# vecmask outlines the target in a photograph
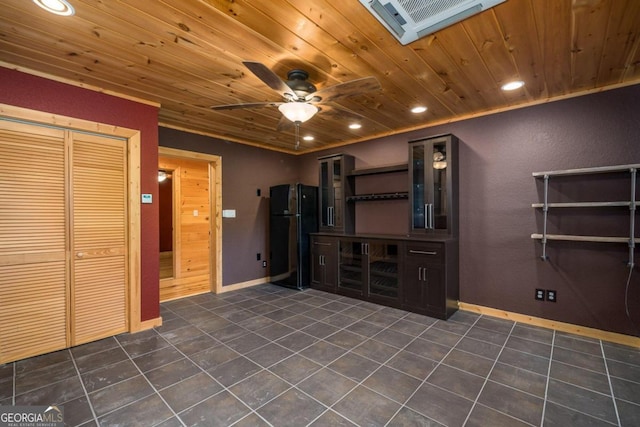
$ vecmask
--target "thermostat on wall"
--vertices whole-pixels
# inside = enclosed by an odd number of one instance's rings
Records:
[[[146,204],[151,204],[152,202],[152,194],[142,194],[141,197],[141,203]]]

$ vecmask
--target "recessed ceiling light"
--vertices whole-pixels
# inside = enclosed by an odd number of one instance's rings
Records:
[[[425,112],[427,109],[427,107],[423,106],[417,106],[413,108],[412,107],[411,112],[416,114],[419,113]]]
[[[505,84],[501,87],[503,91],[510,91],[518,89],[524,86],[524,82],[522,81],[513,81]]]
[[[51,13],[63,16],[69,16],[74,15],[75,11],[72,5],[68,1],[64,0],[33,0],[35,4],[47,11]]]
[[[307,135],[303,137],[303,140],[307,141],[311,141],[314,140],[314,137],[310,135]]]
[[[353,123],[349,125],[349,128],[352,129],[359,129],[363,126],[361,124],[357,123]]]

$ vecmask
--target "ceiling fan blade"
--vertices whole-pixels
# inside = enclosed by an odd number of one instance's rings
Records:
[[[306,96],[306,101],[314,101],[314,97],[319,97],[323,103],[332,101],[349,96],[358,95],[367,92],[380,90],[381,87],[378,81],[375,77],[370,76],[341,83],[321,89],[313,93]]]
[[[230,110],[248,108],[276,107],[282,104],[281,102],[258,102],[256,103],[244,103],[236,104],[220,105],[209,107],[213,110]]]
[[[262,63],[253,61],[243,61],[243,63],[250,71],[271,88],[286,98],[297,98],[293,91],[281,78]]]
[[[351,120],[360,121],[365,119],[365,116],[359,114],[352,111],[336,105],[325,104],[323,103],[323,107],[321,111],[324,115],[330,116],[334,119],[339,120]]]

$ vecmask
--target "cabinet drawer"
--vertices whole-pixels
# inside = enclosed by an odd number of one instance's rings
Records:
[[[445,258],[445,248],[444,244],[438,243],[406,243],[406,257],[418,257],[422,258],[426,261],[436,263],[443,263]]]

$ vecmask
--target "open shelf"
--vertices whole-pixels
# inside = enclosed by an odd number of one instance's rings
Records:
[[[631,207],[631,201],[613,201],[611,202],[580,202],[558,203],[547,203],[547,208],[578,208],[601,207]],[[543,203],[533,203],[532,206],[534,208],[544,208],[545,204]]]
[[[359,176],[389,173],[408,171],[408,164],[400,164],[398,165],[392,165],[379,167],[369,168],[354,169],[348,176]]]
[[[544,179],[544,198],[542,203],[532,203],[532,208],[541,208],[543,212],[542,233],[535,233],[531,235],[532,239],[540,240],[542,244],[542,260],[547,259],[546,250],[547,241],[559,240],[563,241],[586,242],[619,243],[627,244],[629,248],[628,266],[632,268],[634,264],[634,257],[635,243],[638,239],[635,235],[636,189],[637,174],[640,164],[622,165],[560,170],[532,173],[533,177]],[[627,237],[617,236],[599,236],[577,235],[551,234],[547,233],[548,212],[550,208],[600,208],[603,207],[627,207],[629,211],[629,233]],[[599,174],[605,173],[628,173],[630,180],[630,199],[622,201],[600,201],[578,202],[549,202],[549,182],[551,177],[573,176]]]
[[[613,166],[597,167],[573,169],[551,171],[541,172],[536,172],[532,173],[533,177],[558,176],[579,175],[603,173],[619,172],[630,171],[636,169],[640,169],[640,164],[630,164],[626,165],[617,165]]]
[[[364,201],[387,200],[408,199],[408,192],[397,192],[393,193],[378,193],[366,194],[350,196],[346,198],[347,202]]]
[[[620,237],[598,236],[572,235],[568,235],[548,234],[544,235],[539,233],[535,233],[531,235],[531,239],[542,240],[544,236],[548,240],[568,241],[585,242],[617,243],[629,243],[631,238],[627,237]]]

